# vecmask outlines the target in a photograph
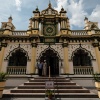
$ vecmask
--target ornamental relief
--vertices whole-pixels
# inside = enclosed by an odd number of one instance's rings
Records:
[[[8,56],[12,56],[11,55],[10,51],[11,53],[14,49],[18,50],[17,49],[21,48],[25,51],[22,52],[26,51],[29,57],[30,60],[31,58],[31,52],[32,48],[30,44],[20,44],[20,47],[19,44],[8,44],[7,48],[5,50],[4,59],[7,59]]]
[[[80,48],[80,45],[79,44],[71,45],[69,43],[68,48],[68,59],[71,60],[72,54],[76,49]],[[94,47],[91,45],[89,45],[81,44],[81,47],[85,50],[89,52],[90,52],[94,59],[96,59],[95,50],[94,52]]]
[[[63,57],[64,55],[63,54],[63,50],[62,45],[51,45],[50,48],[56,50],[54,51],[58,52],[59,55],[61,59],[65,58]],[[47,45],[39,45],[38,44],[37,49],[36,53],[37,51],[36,58],[37,59],[38,59],[41,53],[42,52],[50,47]]]

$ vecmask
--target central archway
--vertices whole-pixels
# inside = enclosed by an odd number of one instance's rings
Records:
[[[42,61],[46,60],[47,66],[47,76],[49,72],[49,65],[50,67],[51,73],[50,71],[51,76],[54,76],[59,75],[59,56],[58,58],[57,53],[50,49],[49,49],[47,50],[43,53],[42,54],[41,58],[40,56],[40,61]]]

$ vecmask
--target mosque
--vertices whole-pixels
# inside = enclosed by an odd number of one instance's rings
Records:
[[[8,22],[1,22],[0,35],[0,71],[6,72],[10,74],[11,75],[15,75],[34,74],[38,74],[37,68],[37,64],[41,61],[42,61],[46,60],[47,66],[47,74],[48,76],[49,67],[50,65],[50,71],[51,75],[58,75],[56,76],[69,74],[80,75],[90,75],[96,72],[100,73],[100,30],[98,27],[98,22],[90,22],[86,16],[84,20],[85,25],[83,30],[71,30],[70,28],[70,24],[69,19],[67,16],[67,11],[64,10],[64,8],[61,8],[60,12],[59,12],[53,8],[51,3],[49,3],[47,9],[43,10],[42,9],[41,13],[37,7],[34,12],[33,10],[33,15],[29,20],[29,24],[28,29],[24,30],[16,30],[14,25],[13,24],[12,20],[13,20],[11,16],[8,18]]]

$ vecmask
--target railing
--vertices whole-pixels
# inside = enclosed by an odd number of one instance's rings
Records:
[[[25,31],[14,31],[13,30],[12,35],[21,36],[27,36],[27,32]]]
[[[7,73],[11,75],[15,75],[14,74],[18,75],[19,73],[19,75],[24,74],[26,74],[26,67],[24,66],[20,66],[22,67],[18,66],[16,67],[14,66],[12,67],[7,67]]]
[[[93,67],[87,67],[83,66],[79,67],[74,66],[74,74],[81,75],[89,75],[93,74]]]
[[[87,31],[85,30],[77,30],[79,31],[75,30],[72,30],[71,33],[73,35],[88,35]]]
[[[100,34],[100,30],[95,30],[96,35],[97,34]]]

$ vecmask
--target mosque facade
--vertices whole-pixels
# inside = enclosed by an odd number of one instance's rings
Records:
[[[34,74],[38,74],[38,68],[37,66],[39,62],[46,60],[47,66],[47,76],[49,71],[49,66],[51,75],[62,75],[66,74],[85,75],[90,75],[96,72],[100,73],[100,31],[98,27],[98,22],[92,22],[88,20],[89,19],[85,17],[84,21],[85,25],[83,30],[71,30],[70,28],[70,24],[69,19],[67,16],[67,12],[63,9],[65,8],[61,8],[61,11],[59,12],[52,7],[51,3],[49,3],[48,8],[40,12],[38,8],[36,8],[34,12],[33,10],[33,15],[34,16],[29,19],[29,25],[28,29],[24,30],[16,30],[15,27],[12,22],[12,17],[8,17],[8,22],[2,22],[0,30],[0,71],[2,72],[6,72],[12,75]]]

